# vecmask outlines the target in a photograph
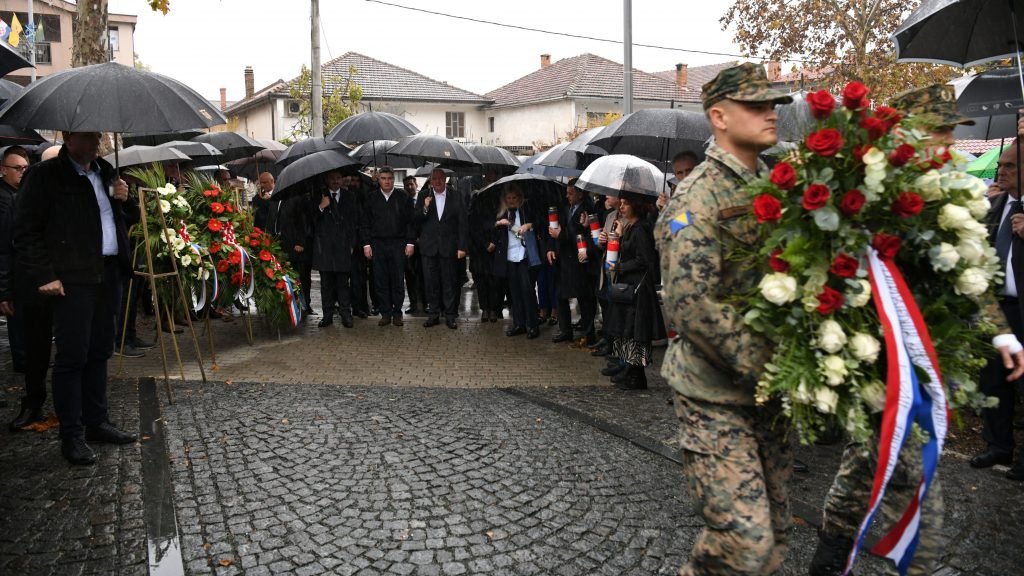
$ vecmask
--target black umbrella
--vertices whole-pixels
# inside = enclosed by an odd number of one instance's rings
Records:
[[[160,144],[158,147],[167,148],[173,148],[192,159],[197,160],[202,160],[203,162],[210,161],[212,157],[217,157],[222,155],[221,151],[215,147],[209,144],[199,142],[183,141],[171,141]]]
[[[5,42],[0,42],[0,72],[0,77],[5,76],[11,72],[22,68],[35,67],[26,58]]]
[[[189,157],[178,150],[170,147],[163,147],[141,146],[137,145],[128,147],[120,151],[118,160],[121,167],[152,164],[153,162],[160,163],[167,161],[174,162],[186,162],[191,161]],[[103,158],[111,163],[114,163],[114,156],[112,154]]]
[[[513,172],[518,168],[521,163],[517,157],[507,150],[494,146],[479,144],[467,145],[468,150],[478,159],[485,169],[491,169],[500,172]]]
[[[49,75],[27,87],[25,91],[0,109],[0,123],[22,127],[80,132],[171,132],[185,129],[206,128],[227,122],[224,116],[191,88],[169,77],[115,63],[106,63],[69,69]]]
[[[704,144],[711,136],[711,129],[703,113],[673,109],[658,108],[660,109],[644,109],[625,116],[606,126],[590,143],[612,154],[628,154],[654,161],[666,163],[683,150],[695,153],[701,161],[704,155]]]
[[[277,161],[280,165],[288,165],[298,159],[311,154],[328,150],[338,150],[344,153],[348,152],[349,148],[340,142],[318,137],[310,137],[295,143],[287,148]]]
[[[378,167],[387,165],[393,168],[416,168],[418,165],[408,158],[403,156],[398,156],[390,155],[386,152],[397,143],[395,140],[374,140],[362,144],[353,149],[350,153],[351,157],[359,161],[365,166],[371,166]]]
[[[925,0],[897,29],[891,37],[896,45],[897,62],[934,62],[966,67],[1017,55],[1019,43],[1016,39],[1019,30],[1023,30],[1024,0]]]
[[[205,133],[201,130],[195,129],[187,129],[178,131],[170,132],[136,133],[123,133],[121,136],[122,145],[127,146],[140,145],[147,146],[157,146],[164,143],[172,141],[186,141]]]
[[[351,116],[341,122],[327,134],[327,139],[348,143],[359,143],[382,139],[387,140],[395,140],[420,133],[419,129],[399,115],[383,112],[366,112]]]
[[[954,134],[955,139],[976,139],[987,140],[997,138],[1012,138],[1017,136],[1017,109],[1024,105],[1020,89],[1020,75],[1016,69],[1000,68],[960,79],[951,82],[957,93],[957,109],[960,114],[975,120],[975,126],[959,125],[955,127]]]
[[[0,125],[0,146],[21,145],[39,144],[45,141],[45,138],[39,134],[35,130],[27,129],[20,129],[12,126],[4,125]]]
[[[777,117],[776,126],[778,140],[784,142],[802,142],[808,133],[814,130],[817,122],[811,113],[810,108],[806,101],[807,91],[800,91],[790,94],[792,102],[785,104],[780,104],[776,106]]]
[[[0,79],[0,105],[5,102],[15,97],[24,91],[24,86],[8,80]]]
[[[451,168],[479,166],[480,162],[466,147],[456,141],[434,135],[418,135],[403,138],[393,147],[389,149],[388,154],[408,157],[414,161],[423,163],[434,162],[442,166]]]
[[[532,174],[554,178],[561,177],[574,177],[578,176],[582,173],[582,169],[562,167],[563,166],[548,166],[537,162],[556,154],[561,154],[569,143],[561,143],[546,151],[534,155],[523,161],[515,173],[520,174]]]
[[[475,210],[481,213],[495,215],[499,207],[502,196],[507,188],[512,185],[517,186],[522,191],[527,202],[526,206],[530,208],[536,220],[541,221],[545,220],[548,207],[560,205],[566,186],[551,178],[536,174],[526,173],[506,176],[473,193],[472,198],[472,204]]]
[[[413,176],[418,177],[429,177],[434,169],[440,169],[444,172],[446,176],[451,176],[455,174],[453,170],[441,167],[437,164],[428,162],[417,169]]]
[[[221,151],[222,155],[221,160],[228,161],[250,156],[264,149],[263,145],[255,140],[244,135],[233,132],[213,132],[202,134],[190,139],[191,141],[209,144]]]
[[[275,200],[287,195],[286,189],[301,182],[333,170],[341,170],[347,173],[356,173],[361,165],[355,160],[349,157],[345,150],[334,149],[312,153],[297,159],[282,170],[277,179],[274,196]]]

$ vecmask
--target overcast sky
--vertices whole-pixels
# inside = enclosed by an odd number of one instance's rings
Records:
[[[506,28],[423,13],[365,0],[321,0],[322,63],[352,50],[483,95],[538,68],[540,53],[551,53],[552,62],[587,52],[623,62],[623,45]],[[301,64],[310,62],[309,1],[300,0],[172,0],[169,14],[151,13],[145,0],[109,0],[110,12],[137,14],[136,51],[143,62],[155,71],[181,80],[212,100],[219,98],[219,88],[226,87],[229,101],[244,97],[243,68],[252,65],[257,90],[279,79],[289,80],[297,75]],[[507,24],[622,41],[623,33],[623,4],[622,0],[394,0],[395,4]],[[725,0],[687,1],[641,0],[633,1],[633,42],[667,47],[739,54],[730,32],[723,31],[718,21],[729,3]],[[633,68],[651,72],[673,69],[678,61],[694,66],[738,59],[733,57],[634,47]]]

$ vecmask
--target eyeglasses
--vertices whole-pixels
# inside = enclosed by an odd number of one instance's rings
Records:
[[[28,165],[20,166],[2,165],[4,169],[5,168],[14,170],[18,172],[24,172],[28,167]]]

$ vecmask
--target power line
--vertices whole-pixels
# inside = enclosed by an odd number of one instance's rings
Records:
[[[365,1],[396,8],[449,18],[513,29],[564,37],[616,44],[622,44],[622,40],[617,40],[529,27],[475,18],[430,10],[378,0],[367,0]],[[633,42],[633,46],[662,50],[698,54],[742,58],[750,58],[768,60],[768,58],[720,52],[688,49],[640,43]],[[811,60],[792,58],[786,58],[785,61],[806,63]]]

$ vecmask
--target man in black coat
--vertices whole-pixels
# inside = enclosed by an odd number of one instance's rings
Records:
[[[278,235],[281,246],[287,253],[289,262],[299,275],[302,293],[303,314],[310,315],[316,314],[311,307],[311,284],[312,256],[314,243],[313,236],[313,207],[306,193],[294,193],[281,202],[277,222]]]
[[[558,310],[559,332],[551,339],[554,343],[574,340],[570,300],[576,298],[581,316],[581,329],[588,345],[595,343],[596,289],[601,263],[601,253],[591,239],[588,222],[589,215],[595,213],[595,208],[586,193],[575,187],[575,178],[569,181],[566,190],[567,205],[559,210],[559,228],[548,230],[555,246],[549,247],[548,260],[552,264],[558,261]],[[584,260],[578,253],[577,240],[581,236],[587,251]]]
[[[403,326],[404,278],[405,260],[413,255],[414,239],[412,232],[412,207],[403,191],[396,190],[393,169],[387,165],[378,170],[378,189],[369,193],[363,207],[362,230],[363,255],[374,263],[374,286],[381,318],[378,324],[382,326],[392,323],[396,326]]]
[[[440,323],[440,314],[445,314],[447,328],[457,329],[458,302],[459,291],[457,281],[458,261],[465,258],[468,244],[468,231],[467,210],[460,195],[446,186],[446,176],[443,170],[435,168],[430,175],[430,188],[420,195],[414,214],[414,220],[419,226],[419,250],[421,255],[427,296],[428,318],[423,326],[431,327]]]
[[[409,297],[410,306],[405,313],[416,315],[422,314],[425,308],[425,290],[422,272],[422,264],[415,243],[418,232],[415,225],[411,225],[410,233],[414,239],[413,255],[406,259],[405,272],[406,290]],[[411,216],[414,212],[418,197],[417,181],[416,176],[405,176],[403,183],[403,188],[407,197],[407,201]]]
[[[16,274],[52,302],[56,351],[52,383],[54,404],[60,424],[62,454],[71,464],[94,464],[96,456],[85,441],[123,444],[135,442],[135,437],[110,425],[107,398],[107,362],[113,351],[114,329],[121,292],[121,274],[130,273],[130,256],[125,213],[128,188],[125,182],[117,178],[112,166],[99,157],[100,133],[64,132],[64,146],[56,158],[40,163],[27,174],[17,201],[16,224]]]
[[[356,245],[359,228],[360,211],[355,191],[342,188],[343,175],[336,169],[325,174],[326,189],[323,193],[316,209],[316,220],[314,238],[313,268],[320,271],[323,315],[318,327],[326,327],[333,324],[333,315],[336,309],[345,327],[350,329],[353,325],[350,297],[350,284],[353,265],[353,251]]]

